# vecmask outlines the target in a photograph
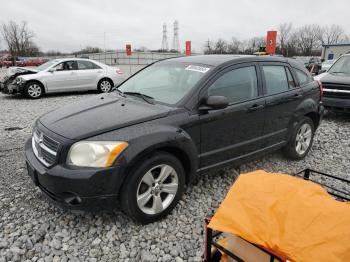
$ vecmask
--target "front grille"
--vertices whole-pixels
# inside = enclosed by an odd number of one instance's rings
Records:
[[[59,148],[60,144],[58,142],[47,136],[42,132],[36,129],[33,133],[32,141],[32,145],[34,153],[39,160],[40,161],[47,167],[51,166],[55,163],[57,159],[57,155]]]
[[[344,98],[349,99],[350,97],[350,85],[346,84],[328,83],[323,83],[323,87],[324,95],[325,97],[336,98]]]

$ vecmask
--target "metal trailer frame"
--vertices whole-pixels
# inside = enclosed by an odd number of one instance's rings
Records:
[[[213,230],[207,227],[210,221],[211,217],[207,217],[209,218],[205,218],[205,231],[204,229],[205,236],[204,257],[204,261],[209,262],[220,261],[221,252],[234,259],[238,262],[244,262],[244,260],[239,257],[235,254],[225,248],[217,242],[217,237],[219,237],[223,232]],[[311,178],[313,175],[317,175],[324,179],[331,179],[342,182],[346,183],[350,188],[350,180],[345,179],[321,172],[310,169],[306,169],[304,170],[292,175],[318,184],[325,188],[329,194],[330,194],[340,201],[350,201],[350,193],[343,190],[338,189],[328,185],[326,183],[322,183]],[[284,261],[276,255],[265,249],[252,243],[250,243],[258,248],[270,256],[270,262],[279,261]],[[212,247],[217,248],[217,252],[213,254],[212,251]]]

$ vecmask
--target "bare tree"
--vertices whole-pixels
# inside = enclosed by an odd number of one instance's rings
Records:
[[[2,26],[1,31],[4,40],[7,46],[9,51],[13,57],[20,56],[33,55],[39,51],[38,47],[34,44],[32,40],[34,35],[29,29],[26,22],[23,21],[19,24],[13,21],[9,21],[8,23],[3,23]]]
[[[320,39],[323,45],[324,44],[335,44],[339,43],[344,35],[344,31],[342,27],[338,25],[336,25],[332,24],[334,25],[324,27],[323,30],[322,34],[320,35]]]
[[[314,50],[320,47],[321,42],[320,40],[321,36],[323,33],[322,28],[318,25],[313,24],[311,25],[306,25],[300,28],[296,33],[295,37],[297,37],[298,41],[298,45],[301,50],[303,55],[310,56],[311,56]]]
[[[218,40],[215,44],[214,52],[217,54],[223,54],[227,53],[227,43],[226,41],[222,39],[218,39]]]
[[[292,23],[283,23],[279,25],[278,32],[278,37],[280,45],[281,54],[284,55],[285,53],[285,46],[288,41],[292,31]],[[285,54],[288,56],[288,53]],[[288,49],[287,50],[288,52]]]
[[[231,41],[228,45],[227,48],[227,52],[231,54],[239,54],[240,52],[241,47],[242,43],[237,38],[233,37],[232,37]]]

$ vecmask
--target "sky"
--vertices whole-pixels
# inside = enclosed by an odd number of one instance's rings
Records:
[[[246,39],[256,36],[266,36],[266,31],[277,29],[279,24],[285,22],[292,22],[294,27],[316,23],[323,25],[340,24],[349,35],[350,31],[349,13],[350,5],[350,0],[319,0],[315,1],[303,0],[201,0],[138,0],[29,0],[0,0],[0,23],[5,23],[11,20],[18,22],[26,21],[29,27],[35,34],[34,40],[43,51],[56,50],[65,52],[76,51],[86,46],[96,46],[109,49],[124,49],[126,44],[131,44],[133,48],[146,47],[150,49],[160,49],[162,44],[162,24],[167,23],[169,48],[172,45],[173,21],[178,20],[180,45],[183,50],[186,40],[191,40],[193,51],[201,51],[205,43],[209,39],[213,41],[219,38],[229,40],[233,37],[240,39]],[[0,49],[5,49],[5,42],[0,40]]]

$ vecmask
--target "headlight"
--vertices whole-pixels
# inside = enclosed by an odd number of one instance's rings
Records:
[[[16,80],[16,84],[20,84],[23,83],[23,79],[19,77],[17,77]]]
[[[104,141],[84,141],[73,144],[68,154],[67,161],[68,164],[71,165],[83,167],[110,167],[115,160],[128,145],[128,143],[124,142],[118,142],[112,141],[108,142]]]

